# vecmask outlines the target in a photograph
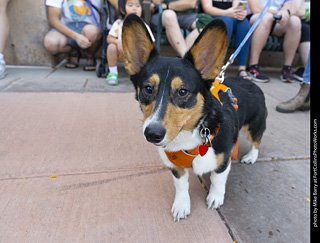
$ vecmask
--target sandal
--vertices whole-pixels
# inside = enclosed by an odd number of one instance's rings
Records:
[[[246,70],[239,70],[238,73],[238,77],[241,78],[246,79],[251,81],[252,79],[250,76],[250,74],[249,76]],[[240,74],[241,72],[245,72],[246,74],[242,76]]]
[[[65,65],[65,67],[70,69],[74,69],[79,67],[79,62],[81,57],[81,53],[79,50],[78,52],[72,53],[68,53],[67,62]],[[77,58],[77,62],[75,62],[71,59],[74,59]]]
[[[110,73],[108,73],[106,80],[107,84],[110,85],[117,85],[118,83],[118,74]]]
[[[90,56],[88,56],[87,59],[87,61],[84,67],[83,68],[84,71],[95,71],[96,69],[96,61],[94,57]],[[94,63],[88,63],[88,61],[92,61]]]

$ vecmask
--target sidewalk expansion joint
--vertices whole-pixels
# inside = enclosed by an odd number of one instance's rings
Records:
[[[233,232],[232,232],[231,228],[228,224],[220,209],[221,208],[217,208],[216,210],[220,218],[225,225],[231,238],[235,243],[236,241],[236,239]],[[208,187],[204,182],[201,177],[202,176],[198,176],[198,178],[207,195],[208,195],[209,191],[209,188]]]
[[[0,90],[0,92],[6,92],[6,90],[10,88],[14,83],[22,79],[20,78],[22,77],[17,77],[19,78],[16,78],[12,80],[4,87]]]
[[[49,73],[45,78],[49,78],[52,74],[58,70],[58,68],[57,67],[53,67],[51,71]]]
[[[119,176],[107,179],[99,180],[90,182],[74,184],[72,185],[62,187],[61,191],[72,190],[91,187],[93,186],[100,185],[123,180],[130,180],[130,179],[139,177],[147,175],[159,173],[168,171],[162,168],[157,168],[159,169],[155,169],[137,173],[135,173],[127,175]]]
[[[21,180],[29,179],[50,178],[66,177],[71,176],[83,176],[88,175],[105,174],[109,173],[126,172],[131,172],[133,173],[139,171],[143,171],[152,172],[157,171],[155,172],[162,171],[167,171],[166,167],[164,166],[145,166],[141,167],[129,168],[113,169],[101,171],[78,172],[72,173],[60,173],[54,174],[54,172],[50,174],[42,175],[24,176],[18,177],[14,177],[0,178],[0,181]]]
[[[310,156],[287,156],[281,157],[283,156],[278,156],[276,157],[272,157],[258,158],[256,162],[254,163],[261,162],[271,162],[284,161],[288,161],[305,160],[310,160]],[[240,160],[233,160],[232,163],[237,164],[235,163],[240,163]]]

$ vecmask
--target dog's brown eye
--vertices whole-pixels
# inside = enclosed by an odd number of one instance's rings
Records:
[[[153,92],[153,88],[150,86],[146,86],[144,89],[145,93],[151,95]]]
[[[180,89],[178,92],[179,96],[182,97],[186,97],[184,96],[188,95],[188,91],[185,89]]]

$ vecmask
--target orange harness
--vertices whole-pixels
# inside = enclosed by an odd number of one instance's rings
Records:
[[[191,168],[191,165],[194,158],[198,155],[199,155],[199,147],[205,145],[203,144],[191,150],[182,150],[173,152],[169,152],[165,150],[164,151],[166,154],[170,162],[179,167],[186,168]],[[218,94],[221,89],[223,92],[227,92],[229,96],[232,101],[233,105],[236,110],[238,109],[237,100],[231,93],[231,89],[221,83],[220,82],[220,81],[216,79],[212,84],[212,86],[210,90],[213,96],[215,96],[221,104]],[[239,136],[238,138],[232,154],[231,157],[232,161],[237,159],[238,149],[238,144]],[[219,127],[217,127],[214,132],[213,136],[210,140],[210,146],[213,139],[217,134],[219,130]]]
[[[169,160],[175,165],[179,167],[186,168],[191,168],[191,165],[194,158],[198,155],[199,155],[199,147],[203,145],[201,145],[191,150],[182,150],[173,152],[169,152],[165,150],[164,150]],[[220,128],[221,127],[217,127],[213,135],[210,139],[210,146],[213,139],[217,134]],[[207,146],[209,145],[205,145],[203,146]]]

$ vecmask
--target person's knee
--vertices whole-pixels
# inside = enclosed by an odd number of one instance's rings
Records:
[[[262,19],[259,25],[266,29],[271,29],[272,24],[274,20],[273,15],[270,13],[266,13],[264,17]]]
[[[165,10],[162,15],[162,21],[165,28],[166,28],[171,25],[178,22],[176,13],[172,10]]]
[[[112,43],[110,43],[109,45],[108,43],[107,52],[107,53],[113,55],[117,55],[118,50],[116,45]]]
[[[289,25],[292,30],[293,28],[293,32],[294,30],[296,33],[301,31],[301,21],[299,17],[295,16],[291,16],[289,20]]]
[[[52,38],[51,39],[49,35],[46,35],[43,40],[43,44],[45,48],[50,54],[54,55],[58,53],[59,51],[59,45],[58,41]]]
[[[54,55],[59,53],[63,53],[67,51],[66,48],[68,44],[68,39],[64,36],[61,35],[57,32],[51,31],[45,36],[43,40],[43,44],[45,48],[50,54]]]
[[[87,25],[83,28],[82,33],[93,43],[100,39],[101,37],[101,33],[98,27],[91,25]]]

